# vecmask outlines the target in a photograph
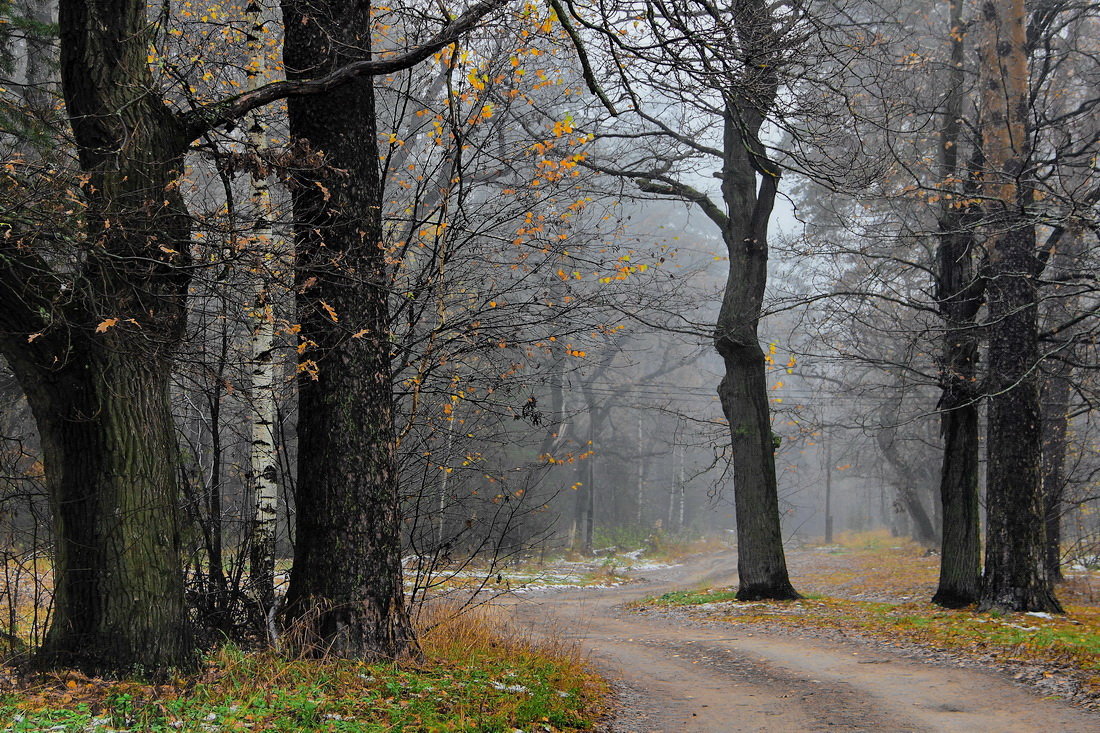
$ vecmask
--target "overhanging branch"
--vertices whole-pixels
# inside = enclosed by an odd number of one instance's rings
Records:
[[[486,15],[504,5],[508,0],[480,0],[425,43],[407,52],[383,59],[366,59],[348,64],[323,77],[302,81],[277,81],[243,93],[198,107],[181,115],[185,133],[190,141],[217,127],[234,122],[253,110],[287,97],[320,94],[333,90],[359,77],[389,74],[411,68],[457,40],[476,25]]]

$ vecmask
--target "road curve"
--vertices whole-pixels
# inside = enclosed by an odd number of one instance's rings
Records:
[[[618,710],[602,729],[613,733],[683,731],[948,731],[994,733],[1045,731],[1093,733],[1100,730],[1100,715],[1079,710],[1057,700],[1045,699],[998,673],[948,667],[912,660],[870,645],[794,637],[730,627],[686,627],[669,620],[626,613],[620,607],[625,602],[670,589],[732,583],[737,573],[734,557],[710,555],[662,573],[646,583],[615,588],[546,593],[517,600],[514,611],[520,624],[579,642],[598,670],[611,680],[617,692]]]

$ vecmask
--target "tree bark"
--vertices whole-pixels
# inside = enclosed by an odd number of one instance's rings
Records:
[[[285,245],[273,229],[269,182],[262,158],[269,147],[267,133],[260,111],[253,111],[246,120],[249,142],[259,160],[257,170],[250,176],[250,196],[256,214],[251,243],[256,252],[253,269],[254,289],[251,317],[253,321],[249,344],[251,362],[249,476],[252,490],[253,516],[250,543],[250,584],[261,614],[269,619],[275,607],[275,571],[277,542],[278,464],[275,436],[277,409],[275,398],[275,322],[267,266],[270,261],[276,261]],[[264,22],[260,5],[251,1],[246,10],[246,18],[250,26],[248,42],[251,57],[247,72],[247,86],[250,91],[258,88],[264,79],[267,67]]]
[[[1046,358],[1040,388],[1042,435],[1041,479],[1046,533],[1044,561],[1048,575],[1052,581],[1061,580],[1061,521],[1064,508],[1063,502],[1067,480],[1065,465],[1073,383],[1073,332],[1062,332],[1062,325],[1075,317],[1081,306],[1080,290],[1070,278],[1077,271],[1085,254],[1084,234],[1077,225],[1067,227],[1050,259],[1051,273],[1046,277],[1051,282],[1045,295],[1046,306],[1042,315],[1043,331],[1052,334],[1054,353]]]
[[[293,189],[295,224],[297,304],[305,362],[299,376],[299,439],[295,554],[284,619],[292,630],[290,641],[308,654],[391,660],[417,648],[406,608],[402,578],[394,413],[387,298],[389,281],[381,232],[381,187],[372,79],[361,78],[309,99],[291,98],[288,106],[291,137],[308,148]],[[368,3],[288,0],[282,3],[285,32],[284,58],[289,80],[320,76],[356,59],[369,58],[371,27]]]
[[[1037,335],[1037,279],[1042,269],[1036,250],[1035,224],[1029,220],[1026,208],[1033,198],[1027,181],[1029,88],[1026,52],[1026,13],[1023,0],[1001,3],[985,0],[981,6],[984,34],[980,52],[982,71],[983,131],[986,165],[987,223],[990,241],[986,291],[989,308],[989,419],[986,562],[979,608],[1006,611],[1061,611],[1044,564],[1045,515],[1040,482],[1041,426],[1037,366],[1039,358]]]
[[[112,339],[117,350],[89,350],[82,361],[52,375],[18,369],[39,427],[56,532],[54,616],[37,661],[47,668],[78,668],[89,674],[143,671],[154,675],[191,662],[192,655],[184,605],[180,553],[180,526],[176,482],[178,458],[175,431],[166,392],[171,363],[162,359],[140,359],[118,339]]]
[[[978,601],[981,567],[979,486],[979,396],[977,385],[979,341],[976,318],[982,300],[975,294],[974,249],[974,217],[956,205],[957,197],[947,198],[941,211],[937,259],[936,299],[944,326],[940,360],[940,410],[943,453],[940,489],[942,524],[940,579],[932,602],[952,609]],[[948,85],[950,91],[945,106],[940,137],[941,173],[946,186],[956,187],[946,181],[959,179],[959,153],[964,87],[964,41],[961,0],[952,0],[950,17],[952,48]]]
[[[727,103],[724,122],[723,198],[727,214],[723,236],[731,264],[713,341],[725,364],[725,374],[717,390],[731,435],[738,550],[739,600],[799,598],[789,580],[782,543],[765,358],[759,344],[758,327],[767,275],[768,227],[780,173],[763,155],[758,137],[763,118],[748,99],[739,104],[731,98]],[[757,169],[762,167],[758,191],[756,182]]]
[[[123,0],[90,2],[63,0],[60,4],[62,86],[85,181],[84,190],[85,257],[80,271],[58,274],[30,248],[19,247],[22,236],[33,240],[34,232],[13,231],[0,262],[0,345],[24,388],[39,427],[56,536],[54,615],[37,660],[42,667],[76,667],[90,674],[142,672],[156,676],[194,661],[184,602],[178,507],[178,453],[168,397],[172,355],[182,336],[189,271],[189,222],[177,185],[188,140],[153,88],[146,61],[148,27],[144,3]]]
[[[1047,575],[1052,582],[1062,580],[1061,522],[1066,483],[1065,463],[1069,420],[1068,416],[1072,389],[1070,378],[1072,367],[1064,362],[1055,362],[1048,370],[1041,385],[1042,425],[1042,450],[1041,477],[1045,531],[1045,543],[1044,562]]]

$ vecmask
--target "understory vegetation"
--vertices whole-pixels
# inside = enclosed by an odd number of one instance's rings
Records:
[[[484,607],[457,613],[455,606],[427,606],[419,619],[422,658],[375,664],[352,660],[289,659],[272,651],[248,652],[229,644],[206,656],[198,677],[180,677],[158,685],[139,680],[110,681],[71,672],[21,679],[4,669],[4,691],[0,699],[0,722],[6,731],[373,731],[569,731],[590,729],[600,713],[606,690],[603,681],[587,670],[576,648],[553,641],[535,641],[512,628],[501,613]]]

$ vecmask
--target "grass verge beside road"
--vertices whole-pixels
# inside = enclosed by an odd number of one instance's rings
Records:
[[[456,617],[444,608],[422,617],[424,659],[382,664],[337,660],[286,659],[269,652],[248,653],[229,646],[208,657],[200,676],[176,680],[174,684],[152,685],[137,681],[105,681],[72,673],[22,680],[10,675],[0,701],[0,725],[4,731],[204,731],[486,731],[573,731],[590,729],[599,716],[606,690],[602,681],[586,669],[575,648],[551,642],[535,642],[509,628],[490,611],[476,609]]]
[[[879,535],[849,536],[836,545],[793,553],[792,574],[796,586],[807,598],[792,602],[737,602],[734,588],[702,588],[670,592],[634,603],[636,610],[680,608],[688,617],[709,622],[856,633],[888,645],[909,644],[977,661],[1007,665],[1026,665],[1041,668],[1043,674],[1069,670],[1078,675],[1090,695],[1100,696],[1100,604],[1097,597],[1100,577],[1095,571],[1076,570],[1058,590],[1067,612],[1064,616],[1045,614],[1010,614],[978,613],[975,609],[947,610],[930,603],[938,571],[938,559],[915,544]]]

